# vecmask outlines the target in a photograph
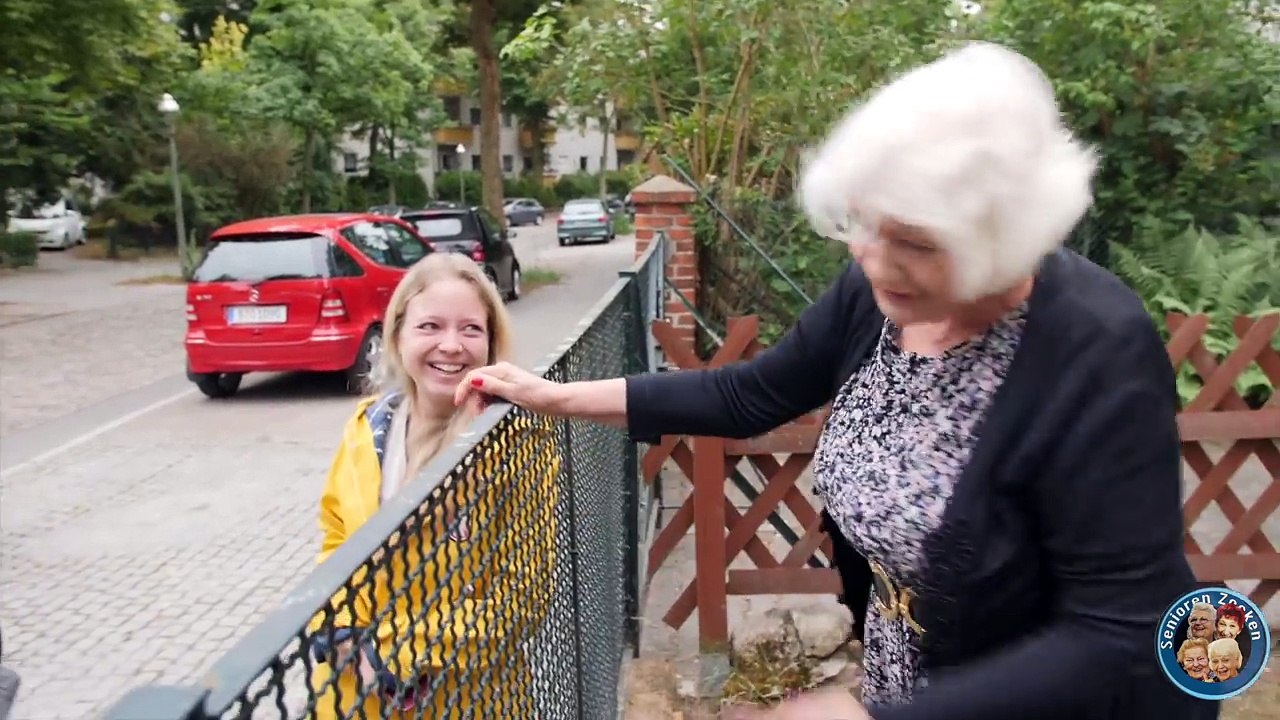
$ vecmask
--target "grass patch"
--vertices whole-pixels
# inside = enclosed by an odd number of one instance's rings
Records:
[[[622,213],[614,217],[614,232],[618,235],[625,235],[634,233],[634,224],[629,215]]]
[[[161,274],[124,280],[115,284],[125,286],[175,285],[181,285],[186,283],[182,276],[176,273],[171,274]]]
[[[794,639],[785,637],[764,639],[741,651],[731,651],[731,669],[724,688],[723,699],[735,704],[760,704],[777,702],[800,691],[813,687],[815,683],[817,662],[805,656]]]
[[[528,291],[547,286],[558,284],[562,279],[562,275],[555,270],[544,268],[533,267],[526,270],[522,270],[521,279],[521,283],[524,291]]]
[[[172,248],[160,248],[147,251],[142,248],[131,246],[118,247],[118,258],[109,258],[109,246],[105,239],[90,239],[83,245],[73,247],[70,251],[73,256],[84,260],[121,261],[131,262],[143,259],[160,259],[177,258],[177,252]]]

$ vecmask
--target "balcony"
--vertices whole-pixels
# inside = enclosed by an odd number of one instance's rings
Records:
[[[470,89],[464,84],[458,81],[447,78],[443,78],[436,80],[433,84],[433,91],[440,96],[465,96],[470,94]]]
[[[618,132],[615,136],[615,146],[616,150],[629,151],[635,151],[640,148],[642,141],[642,137],[637,133],[625,130]]]
[[[436,129],[433,133],[433,137],[436,143],[440,145],[454,145],[461,144],[469,146],[473,144],[474,136],[474,129],[469,126],[449,126]]]
[[[544,147],[553,146],[556,141],[556,128],[553,126],[544,127],[542,135],[542,143]],[[521,130],[519,136],[519,141],[521,149],[529,149],[533,147],[533,136],[531,131],[527,130]]]

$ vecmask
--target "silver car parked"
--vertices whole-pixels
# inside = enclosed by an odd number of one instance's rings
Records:
[[[514,226],[530,224],[541,225],[545,217],[545,209],[536,199],[528,198],[513,198],[508,200],[504,207],[504,212],[509,226]]]
[[[586,240],[607,242],[615,238],[614,217],[601,200],[584,198],[571,200],[565,204],[557,223],[557,235],[560,247]]]

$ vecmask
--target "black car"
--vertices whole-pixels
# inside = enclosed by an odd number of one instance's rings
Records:
[[[421,237],[430,243],[435,250],[464,253],[484,267],[485,272],[506,300],[513,301],[521,296],[521,269],[510,238],[515,236],[514,231],[503,230],[501,224],[483,207],[458,207],[407,211],[400,216],[401,220],[413,226]]]

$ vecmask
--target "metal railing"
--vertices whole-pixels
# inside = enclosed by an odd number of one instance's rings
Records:
[[[192,685],[135,687],[108,711],[106,720],[194,720],[268,718],[616,718],[619,712],[624,663],[639,647],[644,551],[655,505],[640,478],[640,449],[619,429],[577,419],[550,419],[501,402],[485,411],[464,435],[335,549],[281,603]],[[636,264],[625,273],[538,371],[557,382],[610,378],[657,368],[649,322],[661,314],[666,238],[660,234]]]
[[[847,252],[809,232],[806,219],[786,200],[770,200],[749,192],[734,192],[721,196],[722,187],[700,185],[675,158],[664,154],[663,159],[679,179],[695,191],[701,205],[693,223],[698,240],[698,293],[694,317],[698,327],[698,354],[705,357],[713,353],[725,333],[727,318],[749,314],[760,317],[762,342],[769,344],[777,340],[848,261]],[[815,248],[826,242],[828,251],[815,253],[809,249],[798,262],[793,248],[812,239]],[[761,234],[766,242],[758,242],[753,233]]]

